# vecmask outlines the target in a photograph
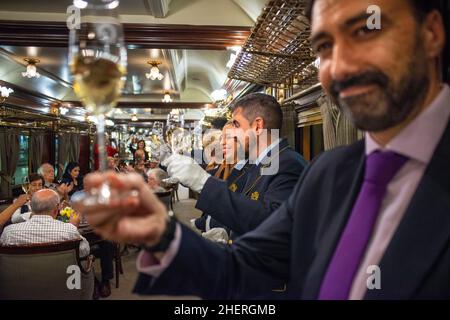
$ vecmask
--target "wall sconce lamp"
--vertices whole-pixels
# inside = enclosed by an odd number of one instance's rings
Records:
[[[173,101],[171,97],[169,92],[167,91],[166,91],[162,100],[162,102],[167,103],[169,103]]]

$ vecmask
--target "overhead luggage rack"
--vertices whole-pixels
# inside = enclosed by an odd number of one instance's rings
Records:
[[[317,69],[314,65],[315,58],[310,45],[310,24],[305,14],[306,2],[297,0],[270,0],[257,20],[256,24],[238,56],[228,75],[229,78],[270,86],[285,83],[286,79],[295,76],[300,84],[309,86],[317,83]]]

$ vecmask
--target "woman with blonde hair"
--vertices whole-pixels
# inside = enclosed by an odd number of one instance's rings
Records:
[[[226,181],[229,177],[231,172],[237,161],[237,149],[236,142],[230,133],[230,131],[234,129],[232,122],[228,121],[224,126],[221,131],[219,136],[215,135],[213,140],[204,149],[209,149],[207,153],[204,154],[211,154],[211,160],[206,168],[209,173],[215,177]],[[222,156],[217,158],[216,154],[216,150],[221,150]],[[234,154],[226,154],[231,152]]]
[[[213,176],[219,179],[227,181],[233,179],[229,184],[230,186],[237,185],[240,175],[231,177],[231,174],[237,162],[237,152],[238,144],[233,131],[234,127],[232,122],[228,121],[223,128],[219,137],[216,132],[209,132],[203,140],[204,142],[204,150],[205,158],[210,159],[206,170]],[[224,226],[219,222],[211,218],[207,213],[204,213],[200,218],[192,220],[193,225],[202,232],[206,232],[213,228],[222,228],[229,232],[228,228]],[[220,156],[215,152],[219,150],[222,154]]]

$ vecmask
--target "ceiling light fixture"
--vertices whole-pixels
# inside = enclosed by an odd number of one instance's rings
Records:
[[[162,100],[162,102],[169,103],[173,101],[171,97],[169,92],[167,91],[166,91]]]
[[[220,90],[216,90],[211,93],[211,96],[214,102],[224,101],[226,99],[227,95],[227,91],[224,89],[218,89]]]
[[[28,63],[26,72],[22,72],[22,76],[24,77],[33,78],[39,78],[40,76],[41,75],[37,72],[36,65],[36,64],[40,62],[40,60],[39,59],[31,58],[24,58],[24,62],[25,61]]]
[[[79,0],[74,0],[73,3],[75,6],[76,7],[80,9],[84,9],[86,8],[88,4],[87,1]]]
[[[64,107],[60,107],[59,110],[60,114],[62,115],[66,115],[69,110],[70,109],[68,109]]]
[[[118,7],[119,5],[119,1],[117,0],[115,0],[113,1],[107,5],[108,9],[114,9]]]
[[[156,80],[162,80],[164,77],[160,72],[158,65],[162,63],[158,61],[149,60],[147,63],[151,65],[150,73],[146,73],[145,75],[147,79]]]
[[[5,87],[0,86],[0,91],[1,95],[0,102],[3,103],[9,97],[10,93],[13,93],[14,91],[13,89]]]

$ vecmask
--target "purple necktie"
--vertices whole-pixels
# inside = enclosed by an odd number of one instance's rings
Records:
[[[369,240],[385,194],[387,186],[390,181],[407,160],[407,158],[393,152],[381,152],[377,151],[366,157],[364,180],[357,199],[355,203],[347,224],[336,248],[322,283],[318,299],[323,300],[343,300],[348,299],[352,285],[353,280],[363,257]]]

